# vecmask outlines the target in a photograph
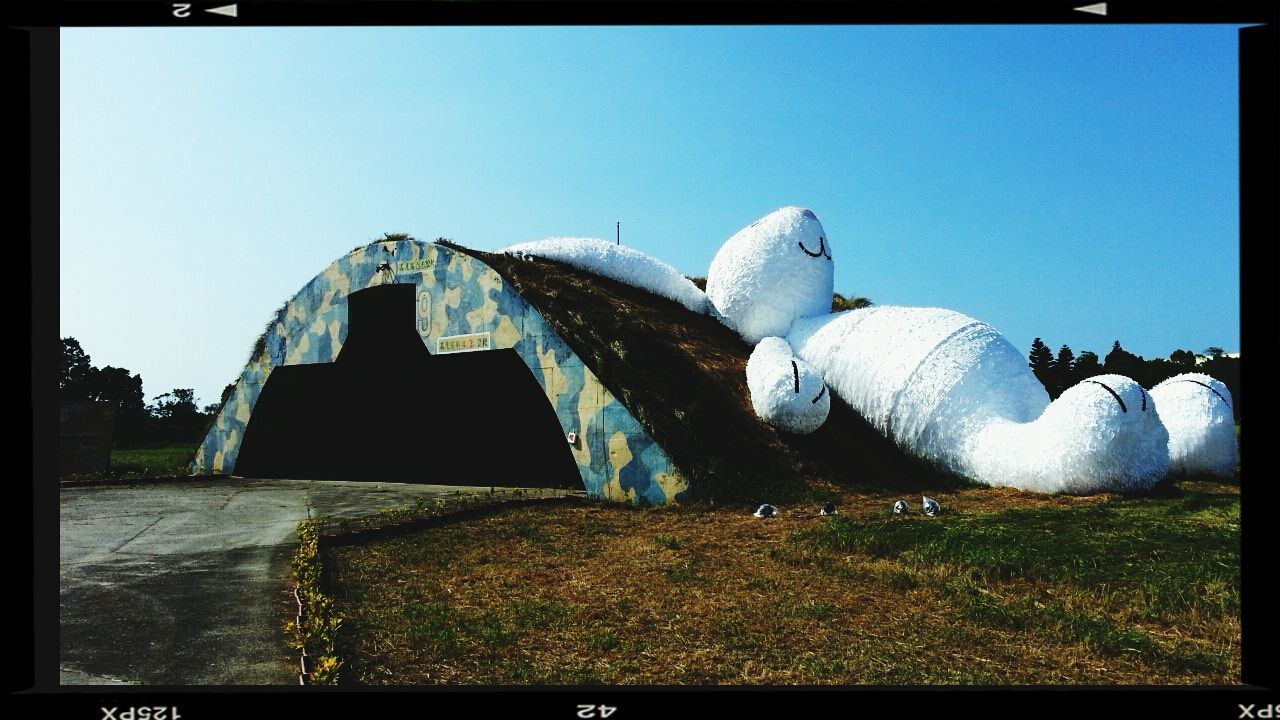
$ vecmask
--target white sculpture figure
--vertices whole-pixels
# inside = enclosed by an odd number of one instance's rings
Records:
[[[1133,381],[1117,376],[1102,376],[1081,382],[1052,403],[1020,353],[991,326],[950,310],[934,308],[875,307],[830,314],[833,270],[831,243],[813,212],[789,206],[768,215],[731,237],[714,257],[707,279],[707,297],[724,323],[753,343],[770,336],[783,338],[797,356],[815,370],[833,392],[904,449],[982,483],[1049,492],[1087,492],[1149,488],[1166,473],[1169,463],[1168,434],[1155,411],[1155,401]]]
[[[557,238],[514,246],[505,251],[560,260],[670,298],[695,311],[708,311],[757,347],[747,365],[747,379],[753,407],[761,418],[788,432],[810,433],[825,422],[833,393],[906,450],[979,482],[1047,492],[1087,492],[1149,488],[1170,469],[1231,475],[1236,449],[1230,396],[1224,384],[1203,375],[1184,375],[1165,381],[1148,393],[1130,379],[1109,374],[1082,381],[1052,402],[1020,352],[989,325],[946,309],[881,306],[830,314],[834,269],[831,243],[813,211],[787,206],[766,216],[726,240],[710,264],[705,295],[670,266],[635,250],[595,239]]]
[[[822,379],[802,360],[795,357],[786,341],[777,337],[766,337],[756,347],[749,358],[746,368],[747,381],[753,408],[760,418],[780,429],[799,434],[807,434],[819,428],[826,420],[830,407],[830,395]]]
[[[1157,404],[1159,416],[1169,433],[1170,470],[1179,472],[1192,473],[1205,472],[1228,477],[1234,473],[1236,460],[1236,444],[1232,398],[1225,384],[1207,375],[1196,373],[1186,373],[1165,380],[1151,389],[1150,394]]]

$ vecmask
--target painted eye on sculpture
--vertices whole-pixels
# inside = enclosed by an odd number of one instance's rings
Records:
[[[1220,393],[1210,385],[1200,381],[1191,379],[1177,380],[1176,382],[1190,382],[1205,388],[1215,395],[1215,396],[1229,407],[1230,407],[1229,401]]]
[[[820,242],[818,252],[811,251],[805,246],[803,241],[799,241],[798,244],[802,251],[811,257],[825,257],[830,261],[832,258],[825,246],[825,239],[820,236],[819,239]]]
[[[824,382],[818,394],[811,400],[811,404],[816,405],[822,399],[825,394],[827,389]]]
[[[1123,413],[1127,413],[1128,409],[1122,398],[1120,396],[1113,388],[1099,381],[1093,380],[1087,380],[1086,382],[1092,383],[1100,386],[1106,390],[1117,402]],[[1143,401],[1143,408],[1145,411],[1145,394],[1144,392]]]

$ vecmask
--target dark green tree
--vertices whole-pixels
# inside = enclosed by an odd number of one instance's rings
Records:
[[[1096,353],[1089,351],[1082,351],[1080,355],[1075,359],[1073,370],[1073,376],[1074,384],[1093,376],[1103,374],[1104,370]]]
[[[128,369],[109,366],[98,368],[92,366],[91,359],[75,338],[62,338],[63,354],[61,361],[59,385],[62,399],[91,401],[109,404],[115,408],[113,443],[118,446],[128,446],[148,441],[152,429],[152,421],[145,403],[140,375],[130,373]]]
[[[1144,362],[1140,378],[1135,378],[1145,387],[1150,388],[1169,378],[1189,370],[1186,366],[1161,358],[1155,358]]]
[[[116,408],[114,441],[117,446],[128,446],[148,441],[152,421],[145,403],[142,378],[137,374],[131,374],[127,369],[109,366],[95,370],[89,399],[111,404]]]
[[[1191,367],[1195,367],[1195,354],[1188,350],[1179,349],[1172,352],[1168,359],[1173,363],[1180,366]]]
[[[1064,344],[1060,349],[1057,355],[1051,363],[1048,372],[1049,382],[1046,383],[1046,389],[1053,400],[1059,397],[1064,391],[1075,383],[1074,367],[1075,357],[1070,347]]]
[[[90,400],[92,378],[95,370],[92,366],[90,357],[74,337],[61,338],[62,346],[59,373],[59,389],[61,398],[71,400]]]
[[[116,407],[119,415],[141,416],[147,413],[145,404],[141,377],[137,374],[131,374],[127,369],[107,366],[95,371],[90,391],[90,399],[110,403]]]
[[[1141,382],[1140,377],[1142,373],[1143,358],[1127,351],[1122,348],[1118,340],[1114,342],[1112,350],[1107,355],[1104,360],[1104,371],[1109,374],[1115,374],[1122,375]]]
[[[168,442],[198,442],[201,431],[207,424],[208,416],[200,412],[192,389],[179,388],[155,397],[154,402],[149,408],[157,426],[156,439]]]
[[[179,388],[155,397],[150,409],[152,415],[161,420],[188,418],[199,413],[195,400],[193,390]]]
[[[871,306],[872,302],[867,298],[858,296],[846,297],[839,293],[833,293],[833,297],[831,309],[832,312],[839,312],[852,309],[859,309]]]
[[[1051,376],[1051,368],[1053,361],[1052,351],[1042,341],[1038,336],[1033,340],[1029,355],[1029,366],[1039,381],[1048,389]]]

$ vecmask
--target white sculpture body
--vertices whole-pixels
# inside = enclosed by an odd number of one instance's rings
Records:
[[[831,314],[832,244],[813,212],[792,206],[777,211],[732,236],[714,257],[708,277],[706,296],[724,323],[753,343],[767,336],[781,337],[822,378],[833,393],[907,451],[979,482],[1036,491],[1081,493],[1150,488],[1170,470],[1170,450],[1188,444],[1179,439],[1188,434],[1205,434],[1201,417],[1212,410],[1222,426],[1223,404],[1179,415],[1193,418],[1170,434],[1157,410],[1157,391],[1147,392],[1131,379],[1107,374],[1080,382],[1052,403],[1020,352],[989,325],[948,309],[880,306]],[[1182,465],[1188,470],[1208,470],[1211,463],[1198,458]],[[1225,443],[1196,443],[1197,448],[1213,445],[1225,456]],[[1228,464],[1219,460],[1213,471],[1222,471]],[[1226,395],[1225,387],[1204,391]],[[1190,394],[1187,382],[1175,390]],[[1234,436],[1229,451],[1234,464]]]

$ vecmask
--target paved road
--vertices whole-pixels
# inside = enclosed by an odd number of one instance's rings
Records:
[[[477,490],[445,486],[324,481],[219,479],[153,484],[63,488],[60,496],[60,683],[66,686],[129,683],[174,685],[297,684],[297,664],[281,629],[294,607],[285,580],[299,522],[310,517],[359,515],[412,504],[418,498]]]

